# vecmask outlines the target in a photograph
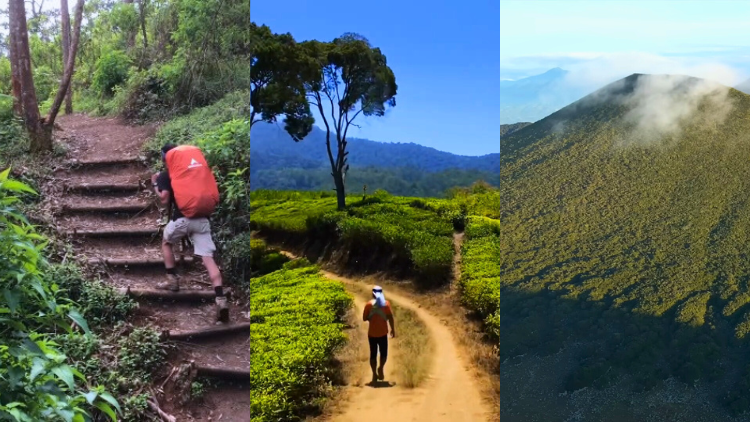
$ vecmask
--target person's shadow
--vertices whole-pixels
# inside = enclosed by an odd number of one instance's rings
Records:
[[[387,381],[383,381],[377,380],[379,381],[372,381],[366,384],[366,385],[371,387],[374,388],[390,388],[395,386],[397,384],[394,382]]]

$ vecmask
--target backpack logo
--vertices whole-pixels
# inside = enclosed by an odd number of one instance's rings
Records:
[[[190,165],[187,167],[188,169],[197,167],[201,167],[202,165],[193,158],[191,161]]]

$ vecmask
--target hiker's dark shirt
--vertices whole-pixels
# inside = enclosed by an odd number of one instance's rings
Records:
[[[171,184],[171,180],[169,175],[167,171],[162,171],[158,176],[156,181],[157,187],[160,191],[170,191],[170,201],[172,204],[173,212],[171,220],[174,221],[180,218],[184,217],[174,201],[174,196]]]

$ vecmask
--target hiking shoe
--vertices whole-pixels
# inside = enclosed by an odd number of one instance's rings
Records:
[[[157,284],[155,288],[163,290],[168,290],[174,292],[179,291],[179,277],[175,275],[171,274],[167,274],[167,281]]]
[[[384,380],[384,371],[382,367],[378,369],[378,371],[377,376],[378,380]]]
[[[227,298],[223,296],[216,296],[215,300],[217,312],[217,320],[221,322],[227,322],[229,318],[229,311],[227,302]]]

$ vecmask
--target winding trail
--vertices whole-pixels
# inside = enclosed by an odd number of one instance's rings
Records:
[[[130,126],[118,119],[91,118],[84,115],[61,116],[58,121],[62,129],[56,136],[69,146],[70,162],[61,164],[54,174],[54,185],[59,191],[49,199],[56,211],[55,224],[59,233],[69,239],[78,260],[99,272],[105,282],[133,296],[140,304],[130,321],[135,326],[152,326],[160,332],[169,348],[168,364],[156,377],[158,407],[181,421],[213,421],[245,422],[250,420],[249,367],[249,316],[246,308],[230,301],[230,321],[227,325],[216,326],[212,290],[204,266],[191,264],[195,260],[190,249],[180,250],[177,255],[179,271],[182,277],[181,290],[166,298],[156,299],[137,294],[138,290],[162,296],[164,292],[153,292],[154,285],[165,277],[161,246],[161,231],[159,224],[162,214],[150,186],[150,172],[139,155],[141,145],[156,131],[154,126]],[[190,397],[191,380],[209,379],[202,398]],[[216,334],[216,327],[229,329]]]
[[[434,356],[428,378],[418,388],[409,389],[397,386],[390,388],[375,388],[368,386],[348,386],[349,392],[346,402],[340,403],[330,420],[334,422],[379,422],[386,420],[393,422],[489,422],[492,414],[483,399],[468,368],[468,364],[459,353],[451,332],[436,316],[427,311],[410,298],[385,289],[387,299],[398,306],[411,310],[424,322],[434,342]],[[329,271],[323,271],[323,276],[343,283],[347,290],[355,299],[358,315],[362,315],[364,304],[369,298],[364,297],[357,287],[366,286],[363,282],[340,276]],[[364,363],[358,370],[362,372],[362,377],[369,380],[371,376],[368,360],[369,351],[366,347],[359,351],[364,355],[359,361]],[[389,340],[389,355],[398,348],[398,337]],[[359,334],[366,338],[367,332],[367,323],[360,323]],[[389,360],[390,364],[386,364],[386,380],[388,380],[389,365],[392,373],[394,363]],[[296,257],[292,253],[284,251],[285,256]],[[399,320],[397,315],[396,326],[398,335]]]

